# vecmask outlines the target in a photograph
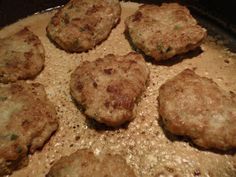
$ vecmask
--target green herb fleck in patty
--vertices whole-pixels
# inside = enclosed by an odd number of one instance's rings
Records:
[[[6,96],[0,96],[0,101],[4,101],[8,99],[7,98]]]

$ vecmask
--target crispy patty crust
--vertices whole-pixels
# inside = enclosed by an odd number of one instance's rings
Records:
[[[182,72],[162,85],[159,90],[159,112],[162,118],[165,128],[174,134],[187,136],[191,138],[195,144],[204,148],[213,148],[223,150],[231,149],[236,147],[236,95],[232,92],[227,92],[223,90],[212,80],[204,77],[200,77],[191,70],[187,69]]]
[[[50,39],[52,40],[63,49],[70,52],[79,52],[86,51],[93,48],[107,38],[110,33],[112,29],[117,23],[119,21],[121,12],[121,8],[118,0],[71,0],[53,16],[50,22],[47,27],[47,33]]]
[[[127,18],[125,22],[128,33],[134,45],[141,50],[147,55],[153,57],[156,61],[164,60],[168,59],[178,54],[184,53],[194,49],[199,46],[202,42],[206,35],[206,30],[198,25],[195,19],[191,15],[187,8],[176,3],[164,3],[160,6],[154,5],[142,5],[134,14]]]
[[[92,152],[86,149],[82,149],[74,153],[69,156],[63,157],[53,165],[46,177],[66,177],[64,176],[71,177],[135,177],[135,175],[132,169],[120,155],[102,154],[96,155]]]
[[[6,38],[0,39],[0,82],[4,83],[13,82],[22,79],[26,79],[35,77],[43,69],[45,58],[44,49],[39,38],[34,34],[26,27],[18,32]]]
[[[124,122],[132,120],[134,117],[135,111],[134,109],[139,97],[145,89],[146,83],[148,79],[149,74],[149,70],[141,54],[134,53],[130,53],[124,56],[116,56],[111,54],[92,62],[84,62],[72,73],[70,85],[72,95],[78,103],[79,102],[85,109],[85,114],[92,118],[96,119],[99,122],[104,123],[109,126],[118,126],[124,123]]]
[[[34,153],[36,149],[41,148],[44,144],[50,137],[53,132],[57,129],[58,125],[56,118],[56,113],[54,108],[52,104],[48,101],[44,88],[41,84],[36,83],[32,84],[27,84],[21,81],[14,83],[5,85],[0,83],[0,176],[7,174],[9,174],[14,170],[22,167],[27,165],[27,155],[30,153]]]

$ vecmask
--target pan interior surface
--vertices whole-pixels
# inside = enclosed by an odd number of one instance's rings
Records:
[[[71,74],[79,64],[85,61],[91,61],[111,53],[117,55],[124,55],[132,51],[132,49],[124,33],[125,29],[124,20],[138,9],[139,3],[129,2],[121,2],[122,9],[121,20],[117,27],[113,29],[108,39],[92,50],[82,53],[68,53],[56,47],[48,39],[45,29],[50,19],[57,11],[52,11],[30,16],[2,29],[0,32],[1,37],[10,35],[26,26],[37,35],[38,35],[44,46],[46,55],[45,62],[45,68],[35,80],[28,82],[38,82],[44,85],[50,101],[56,106],[59,123],[59,129],[46,145],[43,149],[30,156],[29,165],[26,167],[13,173],[10,177],[44,177],[47,173],[54,162],[58,160],[61,156],[69,155],[79,149],[87,148],[91,149],[96,153],[107,153],[118,154],[124,157],[129,165],[133,168],[138,177],[152,177],[160,175],[199,176],[229,177],[236,176],[236,157],[235,152],[229,152],[225,153],[216,151],[207,150],[203,150],[191,144],[190,141],[183,138],[176,137],[165,132],[161,126],[157,101],[159,87],[166,81],[187,68],[192,69],[199,75],[211,78],[220,86],[228,91],[236,92],[236,54],[230,51],[225,45],[226,41],[222,40],[217,34],[210,33],[204,43],[198,49],[165,62],[159,63],[153,63],[151,59],[147,59],[147,64],[150,70],[150,81],[147,89],[137,107],[137,115],[135,120],[128,124],[118,129],[112,129],[105,127],[87,119],[76,106],[70,95],[69,83]]]

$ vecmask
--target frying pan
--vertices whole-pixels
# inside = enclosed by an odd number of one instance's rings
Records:
[[[38,171],[45,173],[44,168],[48,170],[51,164],[61,156],[68,155],[73,151],[86,146],[91,142],[93,150],[101,149],[110,150],[120,153],[125,156],[128,161],[137,172],[139,168],[147,172],[155,168],[149,169],[150,165],[156,165],[155,160],[159,158],[163,152],[174,152],[173,148],[183,147],[184,152],[180,155],[186,158],[180,159],[183,164],[188,163],[186,159],[189,155],[190,158],[192,153],[198,152],[205,156],[223,158],[225,154],[222,155],[218,152],[216,152],[200,150],[187,144],[183,143],[179,146],[173,139],[173,147],[169,140],[166,144],[171,144],[165,147],[157,143],[152,146],[153,140],[148,138],[158,137],[164,145],[166,138],[163,138],[164,135],[156,120],[158,115],[151,112],[156,110],[156,98],[159,86],[165,81],[167,77],[171,77],[183,69],[182,66],[192,67],[190,64],[196,60],[188,59],[184,60],[181,66],[181,62],[162,66],[155,66],[148,63],[156,82],[151,81],[146,97],[140,107],[145,109],[131,124],[131,128],[127,131],[124,126],[121,129],[112,131],[108,130],[103,127],[99,127],[93,122],[85,123],[84,119],[79,120],[82,116],[71,101],[69,92],[67,87],[70,73],[80,63],[80,59],[93,59],[96,57],[90,57],[85,53],[80,56],[70,55],[71,59],[64,59],[64,56],[68,57],[65,52],[55,48],[48,40],[45,36],[41,36],[46,48],[51,51],[47,53],[47,61],[45,69],[42,74],[35,80],[44,83],[49,97],[57,106],[58,116],[62,119],[61,128],[49,142],[45,146],[42,151],[32,156],[30,165],[12,175],[16,177],[20,174],[26,174],[31,173],[30,177],[37,176]],[[212,0],[183,0],[178,2],[187,6],[190,10],[194,17],[196,17],[201,25],[207,28],[209,36],[213,36],[224,43],[232,52],[236,52],[236,35],[234,13],[236,2],[224,0],[220,3]],[[0,0],[0,27],[3,27],[31,14],[47,11],[65,4],[68,0]],[[118,133],[116,140],[120,142],[121,149],[109,149],[117,147],[109,138],[114,136],[115,138]],[[159,4],[166,1],[151,1],[147,0],[137,2],[154,3]],[[204,74],[208,69],[199,64],[201,71],[198,73]],[[208,76],[216,80],[218,75],[222,77],[222,75],[212,72],[213,74]],[[110,49],[109,52],[116,52],[111,45],[103,45]],[[217,63],[217,72],[219,69],[220,65],[227,66],[227,63]],[[214,59],[208,59],[203,57],[206,62],[216,62]],[[150,101],[155,103],[148,107],[144,105]],[[46,75],[58,77],[50,81],[51,77],[46,78]],[[91,55],[92,56],[103,53],[94,51]],[[133,131],[136,128],[144,134],[138,135],[139,132]],[[200,173],[197,168],[193,173],[197,175]],[[138,161],[140,166],[135,166],[134,161]],[[34,168],[36,165],[41,167],[39,170]],[[143,148],[145,152],[149,154],[141,154]],[[140,130],[134,125],[141,125]],[[143,124],[143,116],[147,119]],[[110,39],[116,39],[111,34]],[[45,28],[38,31],[45,32]],[[117,44],[119,49],[120,38]],[[142,173],[138,175],[147,177]],[[56,57],[52,54],[59,53]],[[99,143],[104,140],[105,144]],[[202,162],[206,161],[209,159],[203,159]],[[138,148],[133,145],[133,141],[136,146],[139,146]],[[127,50],[122,50],[123,54]],[[71,136],[67,136],[68,131]],[[201,58],[197,61],[202,62]],[[121,35],[123,29],[119,32]],[[147,160],[149,164],[146,167]],[[228,71],[227,67],[224,71]],[[235,86],[231,88],[235,90]],[[90,140],[95,137],[96,139]]]

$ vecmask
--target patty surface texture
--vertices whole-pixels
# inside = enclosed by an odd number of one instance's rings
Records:
[[[191,15],[187,8],[176,3],[164,3],[160,6],[154,5],[144,5],[140,6],[138,10],[132,15],[127,18],[125,22],[127,31],[129,35],[134,46],[144,52],[148,56],[152,56],[156,61],[164,60],[168,59],[178,54],[182,54],[189,51],[194,49],[199,46],[202,42],[206,35],[206,30],[197,24],[197,22]]]
[[[162,85],[159,90],[159,112],[162,118],[165,128],[174,134],[187,136],[191,138],[193,142],[199,146],[207,149],[211,148],[223,150],[227,150],[236,147],[236,95],[232,92],[227,92],[222,89],[212,80],[204,77],[200,77],[191,70],[187,69],[182,72]]]
[[[0,82],[4,83],[13,82],[18,80],[32,78],[36,76],[42,70],[44,65],[45,57],[44,49],[39,38],[34,34],[26,27],[18,32],[8,37],[0,39]]]
[[[127,161],[120,156],[121,155],[101,154],[97,155],[90,151],[86,149],[82,149],[74,153],[69,156],[63,157],[53,165],[46,177],[93,177],[135,177],[135,174],[131,168],[126,162]]]
[[[142,93],[146,88],[146,84],[149,76],[149,70],[141,54],[134,53],[132,52],[124,56],[117,56],[110,54],[104,57],[105,58],[100,58],[92,62],[84,62],[72,73],[70,86],[72,95],[78,103],[82,105],[85,110],[85,114],[101,123],[104,123],[109,126],[118,126],[128,121],[132,120],[135,116],[135,108],[139,98]]]
[[[56,114],[55,110],[53,106],[48,100],[45,93],[44,88],[41,84],[36,83],[32,84],[27,84],[22,81],[11,84],[0,84],[0,176],[10,174],[13,170],[18,169],[28,164],[28,157],[27,157],[29,153],[34,153],[36,149],[41,148],[44,144],[50,137],[53,132],[57,129],[58,125],[56,118]]]
[[[47,33],[50,39],[63,49],[70,52],[81,52],[86,51],[93,48],[98,44],[105,40],[109,35],[112,29],[118,22],[120,18],[121,10],[120,4],[118,0],[72,0],[59,10],[52,18],[47,27]]]

